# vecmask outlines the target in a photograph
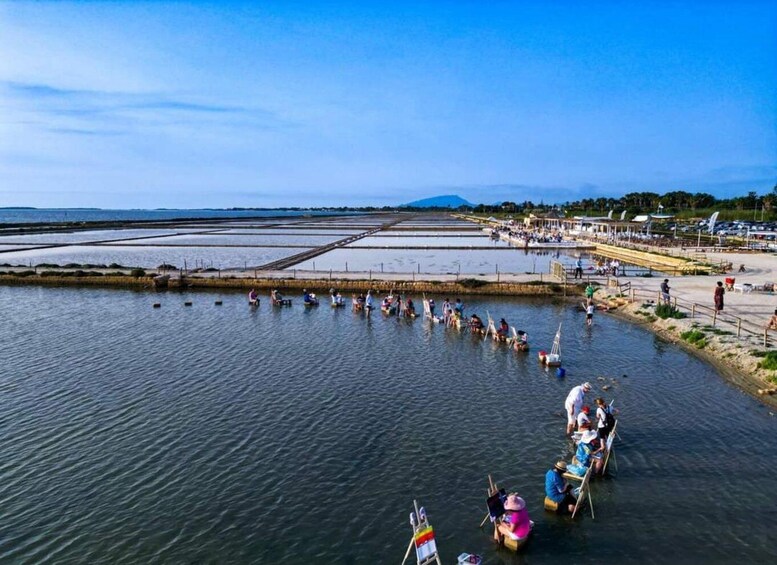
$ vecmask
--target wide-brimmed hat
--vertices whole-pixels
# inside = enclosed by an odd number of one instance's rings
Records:
[[[525,509],[525,501],[515,493],[511,493],[508,497],[504,505],[505,510],[518,511]]]
[[[567,470],[567,465],[565,461],[561,460],[560,460],[556,462],[555,467],[557,469],[561,471],[566,472]]]
[[[589,443],[594,440],[598,438],[598,434],[597,432],[592,430],[589,430],[584,432],[580,440],[583,443]]]
[[[584,383],[583,383],[582,387],[584,391],[588,391],[592,390],[592,384],[591,386],[590,382],[586,382]]]

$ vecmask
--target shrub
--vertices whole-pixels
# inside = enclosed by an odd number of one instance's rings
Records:
[[[135,268],[131,270],[130,275],[131,276],[135,278],[138,278],[146,276],[146,273],[144,269],[139,268]]]
[[[697,330],[693,329],[682,333],[679,337],[690,344],[695,346],[700,349],[706,346],[706,334]]]
[[[110,263],[107,268],[114,269],[125,269],[128,268],[120,264],[114,263]]]
[[[764,352],[763,360],[759,364],[759,368],[769,370],[777,370],[777,352],[773,351],[769,352]]]
[[[35,275],[37,273],[33,270],[26,270],[24,271],[19,271],[12,273],[17,277],[22,277],[22,278]]]
[[[655,315],[660,318],[665,319],[670,318],[677,319],[681,319],[686,317],[686,315],[678,310],[678,309],[668,304],[659,304],[655,309]]]
[[[178,268],[174,265],[166,263],[163,263],[156,268],[159,270],[177,270]]]
[[[488,281],[486,281],[479,279],[469,278],[459,280],[459,285],[466,288],[479,288],[488,285]]]

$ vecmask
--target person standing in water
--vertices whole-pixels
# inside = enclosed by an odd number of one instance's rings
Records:
[[[592,326],[593,315],[595,310],[595,307],[592,300],[589,299],[586,308],[586,323],[588,327]]]
[[[371,315],[370,314],[374,306],[374,299],[372,295],[372,291],[370,290],[369,289],[365,298],[365,310],[367,315]]]

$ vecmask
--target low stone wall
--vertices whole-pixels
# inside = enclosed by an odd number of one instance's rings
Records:
[[[425,293],[429,294],[519,296],[550,296],[564,294],[564,286],[557,283],[530,282],[525,283],[487,282],[481,285],[461,284],[457,282],[422,281],[383,281],[371,280],[330,279],[317,280],[313,279],[241,278],[188,276],[182,279],[170,278],[165,288],[178,289],[188,288],[237,289],[260,289],[301,290],[305,288],[321,293],[328,293],[329,288],[335,288],[342,292],[387,291],[393,289],[406,293],[419,295]],[[70,286],[145,288],[155,288],[153,277],[138,277],[110,275],[106,276],[43,276],[36,274],[23,277],[5,274],[0,276],[0,284],[17,285]],[[580,292],[575,285],[567,285],[567,293]]]

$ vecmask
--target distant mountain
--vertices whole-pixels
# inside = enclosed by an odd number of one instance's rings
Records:
[[[443,195],[414,201],[401,206],[404,207],[412,207],[425,208],[429,207],[452,208],[457,208],[461,206],[473,206],[471,203],[457,195]]]

